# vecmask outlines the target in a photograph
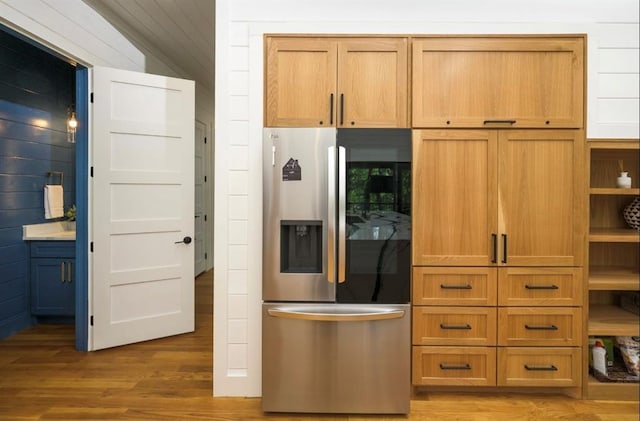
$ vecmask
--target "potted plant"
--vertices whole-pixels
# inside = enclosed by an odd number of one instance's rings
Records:
[[[76,208],[75,204],[68,208],[64,215],[65,219],[65,229],[69,231],[75,231],[76,227]]]

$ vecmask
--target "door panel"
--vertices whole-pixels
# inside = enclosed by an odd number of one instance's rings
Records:
[[[339,72],[338,91],[339,110],[338,127],[407,127],[408,89],[407,79],[408,67],[406,38],[388,38],[382,39],[367,38],[342,40],[339,44],[338,53]]]
[[[194,330],[194,246],[183,239],[194,236],[194,144],[194,82],[119,70],[95,67],[93,71],[94,102],[93,107],[93,175],[91,190],[92,201],[93,259],[91,298],[93,324],[91,349],[98,349],[188,332]]]
[[[501,262],[511,266],[580,266],[582,262],[582,241],[584,229],[582,225],[584,210],[582,203],[584,181],[580,178],[583,164],[583,132],[575,130],[544,130],[510,131],[504,130],[499,132],[499,216],[500,232],[506,235],[506,256],[503,242]]]
[[[509,120],[509,127],[566,128],[583,126],[583,38],[483,37],[454,37],[448,38],[434,37],[413,40],[413,127],[485,127],[492,120]]]
[[[496,131],[476,130],[447,131],[441,130],[420,130],[413,133],[413,223],[412,236],[414,265],[462,266],[489,265],[495,258],[491,234],[497,233],[497,173],[496,169],[497,145]]]
[[[335,97],[337,62],[337,44],[335,40],[317,39],[274,38],[269,37],[267,41],[266,97],[266,117],[265,126],[270,127],[327,127],[335,125]]]

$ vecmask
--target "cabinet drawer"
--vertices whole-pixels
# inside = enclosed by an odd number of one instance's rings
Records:
[[[581,353],[580,348],[530,348],[509,347],[505,348],[498,348],[498,363],[497,386],[535,386],[568,387],[579,386],[581,382]]]
[[[500,268],[498,278],[498,305],[503,306],[577,306],[582,305],[582,268],[516,268]]]
[[[34,241],[30,243],[30,252],[32,258],[75,258],[75,241]]]
[[[458,347],[454,348],[444,347],[435,347],[415,346],[412,351],[412,384],[417,385],[457,385],[492,386],[496,385],[496,349],[491,347]]]
[[[417,345],[473,345],[480,346],[495,345],[496,333],[496,308],[470,307],[413,307],[413,343]]]
[[[516,307],[512,308],[498,308],[498,345],[505,346],[579,346],[581,341],[582,320],[580,308],[559,308],[553,307],[521,308]]]
[[[413,267],[413,288],[412,301],[414,305],[458,305],[491,306],[496,305],[497,287],[497,268],[468,268],[446,267]]]

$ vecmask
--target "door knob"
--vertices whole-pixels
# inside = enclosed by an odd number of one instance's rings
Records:
[[[187,244],[191,243],[192,239],[190,236],[185,236],[182,241],[175,242],[175,244],[177,244],[182,243]]]

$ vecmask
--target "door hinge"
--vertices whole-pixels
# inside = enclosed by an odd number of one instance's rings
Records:
[[[94,177],[94,167],[92,167],[94,166],[90,167],[90,177]]]
[[[94,246],[93,242],[90,242],[90,252],[93,252],[94,250]]]
[[[90,325],[93,326],[94,324],[94,316],[92,316],[94,315],[90,316]]]
[[[93,103],[94,101],[94,94],[92,91],[90,94],[90,102]]]
[[[204,221],[207,221],[207,216],[205,213],[204,217]]]
[[[205,145],[207,143],[207,139],[205,136],[204,141]]]
[[[204,181],[206,184],[207,180],[207,176],[204,177]]]
[[[208,257],[208,255],[205,251],[204,256],[205,261]]]

